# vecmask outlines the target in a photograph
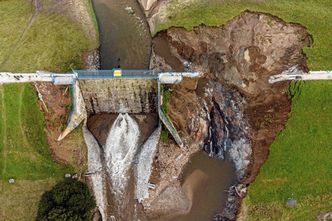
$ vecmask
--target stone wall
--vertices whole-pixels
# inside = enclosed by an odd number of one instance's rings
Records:
[[[157,81],[150,79],[102,79],[98,80],[94,79],[95,80],[80,80],[80,86],[85,101],[88,114],[107,113],[155,113],[157,105]]]

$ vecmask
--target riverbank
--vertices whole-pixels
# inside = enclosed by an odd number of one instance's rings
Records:
[[[329,94],[330,82],[307,82],[297,88],[297,94],[292,100],[292,111],[285,130],[278,137],[270,149],[269,158],[257,179],[249,189],[249,193],[243,204],[243,212],[241,216],[244,220],[281,219],[301,220],[306,219],[310,216],[313,220],[322,212],[327,211],[330,206],[325,199],[320,201],[321,197],[329,199],[331,190],[329,183],[332,179],[330,176],[326,178],[327,168],[331,168],[329,161],[326,157],[331,156],[331,152],[325,147],[329,146],[327,137],[330,132],[330,99],[322,94]],[[307,1],[300,2],[294,1],[263,2],[257,1],[248,2],[242,1],[226,1],[209,5],[207,1],[193,4],[188,7],[180,7],[174,11],[169,11],[166,21],[157,25],[156,30],[166,29],[171,26],[180,26],[190,30],[201,23],[214,26],[224,24],[245,9],[268,12],[292,22],[298,22],[306,26],[314,39],[314,47],[303,49],[308,57],[308,64],[310,68],[319,70],[332,68],[330,60],[332,46],[326,34],[326,30],[331,30],[330,23],[325,21],[329,18],[327,9],[331,8],[330,1],[315,3]],[[299,198],[297,209],[285,207],[286,202],[289,197]],[[269,150],[265,149],[264,156],[255,158],[262,163],[266,160]],[[309,167],[304,171],[312,175],[304,176],[303,161]],[[320,113],[321,118],[317,118],[315,113]],[[322,180],[318,184],[315,180]],[[285,167],[292,168],[286,171]],[[289,174],[290,170],[294,172]]]
[[[1,173],[0,190],[0,220],[34,220],[40,195],[60,179],[68,172],[78,172],[85,164],[80,160],[85,147],[83,143],[78,142],[81,138],[73,134],[67,143],[62,143],[61,148],[53,145],[58,130],[62,127],[62,123],[66,121],[68,103],[58,103],[60,109],[49,104],[47,113],[42,104],[38,104],[36,93],[34,86],[29,84],[21,85],[5,85],[1,87],[1,105],[0,134],[2,142],[0,144],[0,169]],[[80,24],[65,15],[68,11],[71,4],[63,5],[61,10],[60,4],[50,1],[34,1],[30,2],[22,0],[8,0],[0,3],[0,13],[3,17],[0,26],[0,42],[1,46],[0,61],[0,67],[1,71],[25,72],[34,72],[38,70],[59,71],[67,71],[71,68],[80,68],[83,63],[81,57],[85,51],[95,47],[96,43],[91,42]],[[61,87],[57,87],[56,92],[52,90],[46,92],[44,98],[49,95],[48,99],[54,103],[53,97],[57,102],[57,93],[68,98],[68,89]],[[56,160],[65,159],[67,166],[61,166],[51,157],[55,155],[59,156]],[[8,180],[12,176],[15,180],[15,184],[8,184]],[[44,117],[42,111],[49,115]],[[50,152],[49,145],[52,149]]]

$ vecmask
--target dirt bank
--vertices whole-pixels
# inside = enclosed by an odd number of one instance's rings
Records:
[[[44,113],[46,134],[54,159],[60,163],[72,166],[80,172],[84,172],[86,165],[86,147],[81,134],[80,131],[75,131],[62,141],[58,143],[57,139],[66,126],[68,116],[71,110],[71,98],[69,87],[58,86],[48,83],[38,83],[34,84],[45,102],[39,101],[40,108]],[[35,8],[35,16],[38,16],[38,13],[43,13],[50,16],[57,15],[64,16],[80,26],[85,32],[87,37],[91,40],[91,44],[98,46],[98,33],[92,17],[91,16],[91,8],[88,1],[73,0],[67,1],[52,1],[46,4],[38,0],[34,0],[33,5]],[[97,69],[99,66],[99,54],[98,50],[94,50],[85,53],[82,57],[84,65],[86,69]]]
[[[169,12],[173,12],[182,8],[186,7],[195,2],[197,2],[197,0],[183,0],[179,1],[165,0],[138,0],[141,6],[145,13],[147,20],[148,23],[150,27],[151,33],[155,33],[156,31],[157,25],[160,23],[166,22],[169,17]]]
[[[205,77],[199,80],[185,80],[182,84],[170,87],[172,94],[169,104],[169,115],[185,141],[187,149],[172,148],[173,144],[161,144],[159,148],[159,155],[155,162],[155,169],[159,168],[160,174],[172,178],[167,181],[160,181],[162,187],[156,189],[150,200],[158,196],[158,192],[175,182],[177,177],[181,170],[182,163],[178,163],[175,159],[182,157],[181,161],[185,161],[185,157],[199,148],[203,148],[209,154],[222,159],[226,157],[233,161],[238,175],[238,182],[246,184],[253,182],[260,168],[268,156],[268,148],[279,131],[284,128],[290,108],[290,102],[288,96],[288,83],[279,83],[271,86],[267,81],[270,75],[278,74],[297,63],[302,69],[306,69],[306,59],[302,51],[303,47],[310,45],[311,38],[306,29],[300,25],[287,23],[278,18],[270,15],[245,11],[222,27],[210,27],[200,26],[189,32],[181,28],[171,28],[156,35],[155,43],[163,39],[168,43],[171,55],[182,63],[184,70],[197,70],[203,72]],[[166,56],[154,49],[151,65],[152,69],[170,70],[176,69]],[[238,197],[230,197],[223,213],[216,216],[217,220],[235,219],[236,205],[239,201]],[[153,214],[154,210],[149,207],[146,212]],[[163,148],[168,148],[168,152],[163,154]],[[231,196],[235,191],[230,191]]]
[[[37,89],[37,93],[42,96],[42,100],[43,101],[39,100],[39,105],[41,109],[44,113],[45,121],[45,128],[48,141],[54,159],[58,162],[66,165],[70,165],[74,167],[78,172],[82,172],[85,170],[86,162],[86,151],[85,144],[81,135],[80,131],[76,131],[69,135],[67,138],[60,142],[56,140],[64,129],[67,123],[67,117],[71,110],[71,105],[70,92],[69,87],[56,86],[51,83],[43,83],[39,82],[34,84]]]

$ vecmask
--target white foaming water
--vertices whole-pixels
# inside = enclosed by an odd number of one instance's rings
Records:
[[[152,134],[145,143],[142,148],[140,153],[137,158],[136,177],[136,197],[139,201],[140,202],[145,199],[149,197],[149,191],[148,193],[149,185],[149,181],[152,169],[153,158],[154,158],[156,150],[159,140],[161,131],[161,127],[159,126]]]
[[[136,121],[127,114],[119,114],[119,115],[113,124],[107,138],[106,143],[104,148],[106,165],[110,178],[111,178],[112,188],[116,196],[123,193],[127,185],[129,177],[128,173],[134,160],[134,158],[138,148],[138,143],[140,134],[139,127]]]
[[[97,141],[96,141],[94,137],[91,133],[87,128],[86,125],[86,121],[83,126],[83,133],[85,141],[87,145],[88,151],[88,170],[91,175],[90,176],[91,181],[94,194],[96,201],[96,203],[102,217],[102,220],[107,220],[106,207],[107,204],[106,193],[104,186],[103,168],[101,160],[101,157],[100,148]]]

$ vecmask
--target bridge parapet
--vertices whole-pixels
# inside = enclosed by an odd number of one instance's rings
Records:
[[[296,65],[284,71],[280,74],[271,76],[269,79],[269,83],[272,84],[277,82],[286,81],[296,81],[303,80],[307,81],[310,80],[332,80],[332,71],[310,71],[307,73],[302,70]]]

